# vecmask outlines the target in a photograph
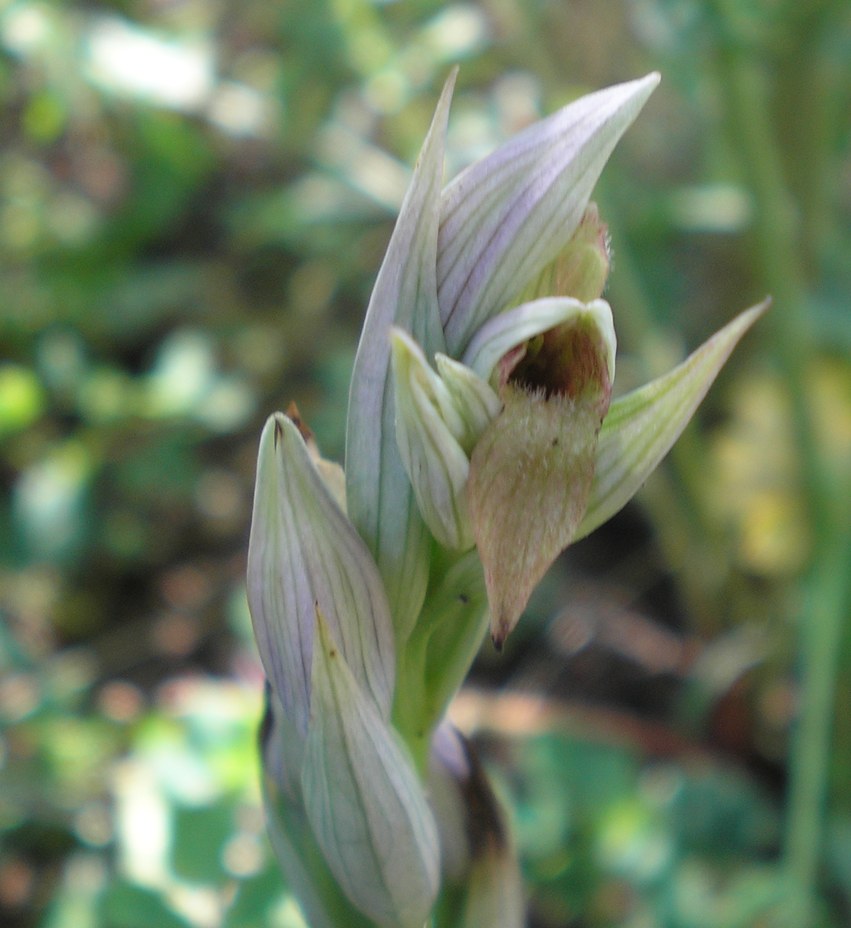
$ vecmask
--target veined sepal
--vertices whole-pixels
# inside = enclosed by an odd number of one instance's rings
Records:
[[[346,442],[346,492],[349,516],[376,559],[390,603],[397,640],[401,645],[408,637],[420,611],[428,579],[430,537],[417,506],[397,445],[391,371],[389,329],[393,324],[407,330],[428,354],[446,349],[439,313],[436,276],[436,256],[446,128],[455,77],[454,70],[446,83],[417,163],[371,296],[354,365],[349,400]]]
[[[413,339],[402,330],[394,327],[391,334],[396,414],[396,434],[400,455],[414,492],[421,513],[430,531],[441,545],[452,550],[467,550],[473,543],[465,491],[469,467],[468,455],[486,426],[500,409],[501,403],[495,392],[471,371],[443,356],[439,356],[438,362],[448,382],[432,370],[423,352]]]
[[[490,385],[467,366],[441,353],[436,353],[435,358],[435,365],[440,376],[455,404],[456,410],[463,424],[463,429],[458,439],[463,449],[469,454],[484,430],[501,410],[501,402],[497,394]]]
[[[352,903],[383,928],[421,928],[431,910],[439,886],[439,845],[436,825],[410,756],[371,699],[365,696],[336,643],[321,610],[317,609],[313,672],[314,698],[302,769],[302,788],[306,813],[329,868]]]
[[[311,928],[373,928],[373,923],[354,907],[339,886],[327,864],[309,823],[302,802],[300,776],[304,741],[286,717],[271,690],[267,687],[266,712],[260,734],[260,747],[262,763],[262,791],[266,825],[272,846],[288,885],[295,895]]]
[[[656,72],[643,78],[617,85],[585,96],[531,126],[456,177],[443,192],[437,258],[438,297],[449,353],[458,357],[472,336],[489,318],[504,310],[559,254],[570,241],[580,223],[593,188],[617,141],[629,126],[661,79]]]
[[[248,557],[247,590],[255,637],[268,680],[285,713],[302,735],[306,734],[311,702],[311,674],[316,606],[318,602],[351,671],[383,717],[389,717],[393,695],[395,660],[393,629],[387,600],[374,560],[318,472],[296,424],[279,412],[268,419],[261,436]]]

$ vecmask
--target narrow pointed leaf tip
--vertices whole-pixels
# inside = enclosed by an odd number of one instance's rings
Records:
[[[442,199],[437,271],[439,305],[450,355],[459,356],[480,325],[510,304],[566,247],[581,221],[594,186],[617,141],[633,121],[661,78],[656,72],[645,77],[589,94],[529,127],[485,158],[468,167],[445,189]]]
[[[585,515],[576,535],[576,539],[584,537],[619,511],[639,489],[679,437],[740,339],[772,305],[769,299],[743,312],[715,334],[672,371],[614,401],[604,421],[599,438],[595,474]]]
[[[351,902],[383,928],[422,928],[432,907],[439,883],[439,843],[437,827],[411,760],[387,722],[361,688],[336,645],[320,610],[316,609],[317,639],[313,663],[315,697],[302,771],[302,785],[307,815],[329,867]]]
[[[247,591],[256,640],[267,677],[286,714],[303,736],[306,732],[311,700],[311,671],[316,603],[323,610],[333,635],[357,679],[383,716],[388,718],[392,701],[395,667],[393,632],[387,601],[378,572],[368,550],[340,508],[318,472],[297,426],[280,412],[269,418],[261,436],[248,558]]]

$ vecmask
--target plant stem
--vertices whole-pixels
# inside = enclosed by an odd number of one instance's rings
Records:
[[[397,664],[397,675],[396,692],[393,710],[393,724],[410,751],[415,765],[421,777],[425,776],[428,767],[430,731],[427,725],[424,712],[425,692],[425,673],[426,653],[425,642],[411,638],[399,657]]]
[[[799,451],[803,495],[812,521],[815,541],[806,583],[807,597],[797,621],[800,638],[800,716],[792,739],[785,858],[790,890],[790,901],[782,916],[790,928],[813,924],[830,770],[830,752],[844,600],[846,596],[847,540],[844,544],[841,517],[822,458],[808,400],[807,378],[814,356],[799,235],[793,205],[787,191],[763,85],[767,76],[739,42],[722,39],[718,48],[719,88],[724,96],[734,138],[755,203],[755,247],[763,278],[775,297],[775,309],[771,316],[775,355],[781,363],[791,405],[796,444]],[[715,6],[724,27],[726,2],[717,0]]]
[[[844,542],[839,538],[825,549],[814,565],[807,594],[806,615],[807,624],[801,633],[801,705],[798,726],[791,746],[791,770],[786,841],[786,859],[787,871],[795,891],[784,921],[791,928],[812,923],[819,861],[828,789],[832,726],[841,647],[843,617],[850,604],[847,568],[851,557],[851,533],[846,532]]]

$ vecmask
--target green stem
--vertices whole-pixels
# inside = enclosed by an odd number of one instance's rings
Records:
[[[460,555],[440,550],[435,544],[432,557],[432,579],[423,608],[413,632],[398,657],[396,693],[393,714],[394,724],[411,751],[421,774],[426,773],[432,732],[442,719],[449,702],[462,684],[480,646],[487,623],[486,595],[480,562],[475,551]]]
[[[774,353],[781,363],[791,405],[793,426],[800,459],[802,486],[816,541],[808,574],[808,600],[799,617],[801,710],[792,742],[785,859],[790,891],[790,904],[783,913],[789,927],[812,924],[828,794],[831,743],[846,570],[840,515],[821,453],[808,400],[807,377],[814,355],[802,259],[803,251],[793,205],[786,186],[765,92],[766,74],[738,42],[727,40],[718,48],[719,86],[725,100],[734,138],[756,205],[754,235],[757,260],[776,302],[771,317]],[[722,25],[730,20],[724,0],[715,0]]]
[[[812,924],[828,787],[832,730],[843,626],[843,617],[851,604],[851,592],[847,569],[851,556],[851,533],[846,533],[844,541],[837,537],[825,550],[814,566],[808,590],[807,617],[808,627],[802,632],[800,716],[792,744],[786,851],[787,870],[794,890],[789,909],[785,914],[785,924],[792,928]]]
[[[419,775],[424,778],[428,768],[429,750],[431,730],[428,725],[425,716],[426,641],[414,633],[408,641],[397,662],[397,676],[396,691],[393,709],[393,724],[410,751]]]

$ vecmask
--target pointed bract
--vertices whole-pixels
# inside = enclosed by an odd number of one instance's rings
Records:
[[[267,692],[267,709],[261,729],[261,754],[263,762],[262,790],[267,828],[272,845],[289,887],[295,894],[311,928],[337,928],[341,925],[351,928],[371,928],[371,924],[349,901],[339,888],[314,837],[301,802],[301,771],[303,740],[284,714],[273,694]]]
[[[589,94],[529,127],[490,155],[467,168],[443,192],[437,260],[438,296],[449,354],[459,357],[474,333],[492,316],[508,307],[517,296],[567,245],[581,220],[593,188],[613,148],[660,80],[655,72],[643,78]]]
[[[511,842],[505,812],[495,795],[471,746],[461,734],[444,721],[435,733],[429,767],[429,784],[439,826],[444,874],[449,883],[459,886],[459,917],[452,923],[461,928],[520,928],[525,924],[525,908],[522,881],[515,851]]]
[[[680,435],[739,340],[770,305],[770,299],[742,313],[713,336],[671,372],[614,401],[605,419],[599,436],[595,474],[585,515],[576,533],[575,539],[584,537],[617,513],[640,488]]]
[[[388,717],[393,694],[395,655],[389,608],[378,572],[367,548],[337,504],[316,469],[297,427],[285,416],[277,413],[268,420],[261,436],[248,559],[247,592],[256,640],[266,674],[286,714],[302,734],[306,732],[311,696],[310,670],[312,663],[315,606],[318,602],[353,672],[384,717]]]
[[[317,640],[313,663],[314,705],[305,748],[302,785],[307,815],[331,871],[351,901],[382,928],[422,928],[437,893],[439,877],[439,850],[436,826],[411,760],[399,743],[392,729],[362,692],[335,643],[320,610],[316,610]]]
[[[390,326],[394,324],[409,332],[428,354],[446,349],[437,304],[436,253],[446,125],[455,76],[454,71],[446,84],[414,172],[370,300],[354,367],[349,402],[346,444],[346,483],[349,516],[375,557],[387,590],[398,641],[405,642],[421,606],[427,584],[429,537],[418,510],[399,453],[395,436],[393,390],[390,380]]]

